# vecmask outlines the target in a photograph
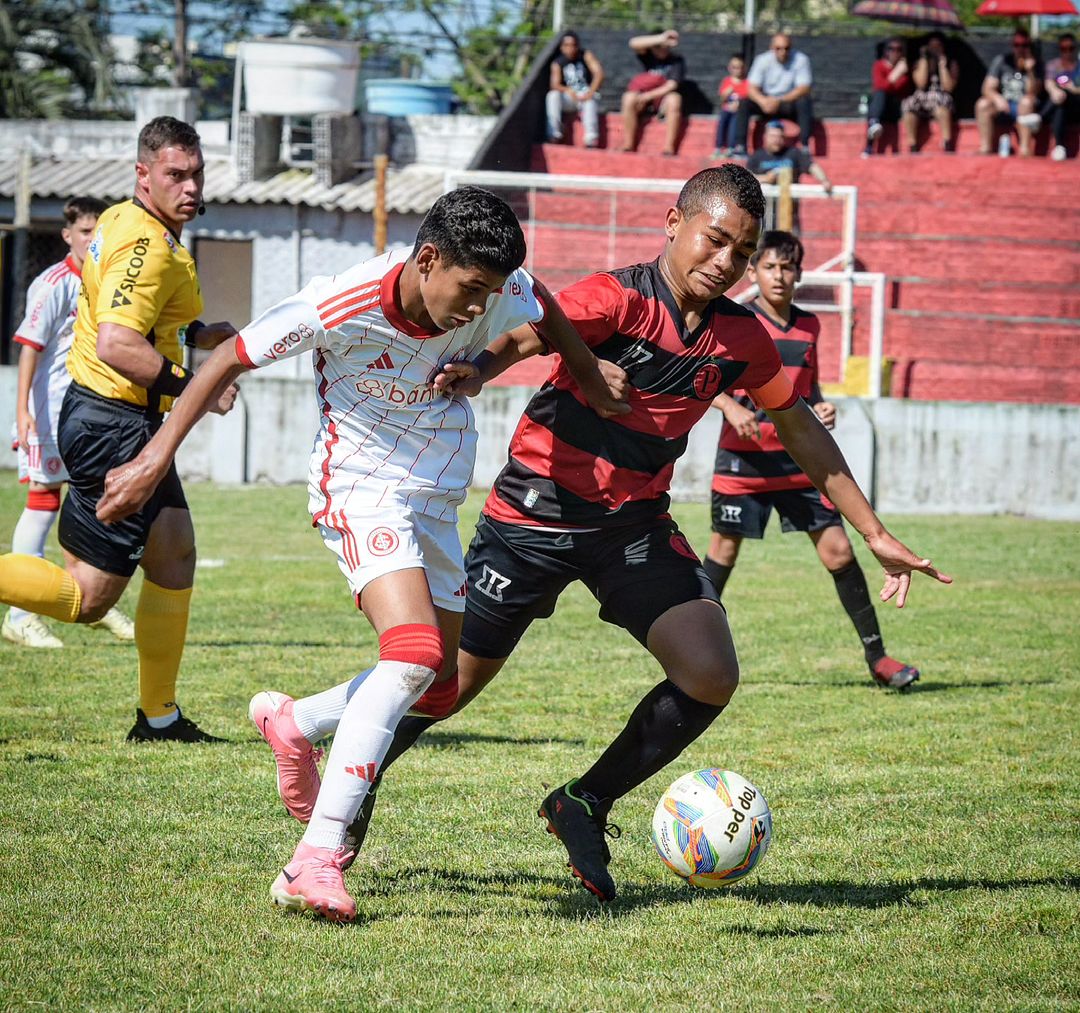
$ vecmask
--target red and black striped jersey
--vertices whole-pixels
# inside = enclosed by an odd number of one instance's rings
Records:
[[[561,360],[557,360],[549,379],[528,404],[511,441],[508,462],[497,479],[483,511],[499,521],[537,526],[596,527],[632,524],[667,512],[674,464],[686,449],[689,429],[703,417],[717,393],[739,385],[751,391],[759,403],[782,410],[798,400],[772,341],[753,313],[723,297],[709,303],[698,326],[690,332],[656,261],[587,277],[558,294],[558,303],[598,358],[618,364],[628,373],[630,414],[603,420],[592,410]]]
[[[761,435],[759,439],[743,439],[726,420],[721,430],[712,486],[715,492],[731,495],[810,487],[813,483],[787,452],[777,434],[775,426],[745,394],[735,400],[754,411]],[[811,404],[821,398],[817,395],[818,373],[817,344],[820,333],[820,322],[817,316],[792,305],[789,324],[781,325],[755,306],[757,316],[774,342],[784,367],[797,393]]]

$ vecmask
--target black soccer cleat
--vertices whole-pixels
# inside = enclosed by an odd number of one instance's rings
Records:
[[[917,668],[897,661],[886,655],[871,666],[871,674],[876,684],[883,687],[902,691],[910,688],[920,677],[920,672]]]
[[[605,837],[605,832],[616,838],[620,831],[613,825],[607,825],[588,802],[571,794],[569,790],[576,782],[572,781],[550,793],[541,806],[537,814],[547,822],[547,831],[557,837],[567,850],[569,868],[585,887],[603,902],[612,901],[616,895],[616,886],[607,869],[611,856]]]
[[[347,871],[354,861],[366,838],[376,801],[376,793],[381,781],[381,771],[371,785],[353,821],[347,826],[344,845],[351,853],[342,867],[343,871]]]
[[[144,742],[172,741],[190,743],[220,743],[228,740],[210,735],[199,728],[197,724],[180,713],[176,721],[162,729],[151,726],[141,708],[137,708],[137,720],[127,736],[127,741]]]

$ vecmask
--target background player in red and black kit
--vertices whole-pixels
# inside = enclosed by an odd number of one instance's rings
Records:
[[[743,538],[761,539],[773,508],[780,514],[783,532],[804,531],[809,535],[825,568],[832,574],[839,598],[859,634],[872,677],[881,685],[904,690],[919,678],[919,670],[887,656],[866,581],[843,526],[841,515],[785,450],[772,421],[745,395],[735,398],[727,393],[718,396],[713,404],[726,418],[721,432],[712,487],[712,535],[704,567],[720,595],[735,564]],[[829,430],[835,426],[836,407],[823,399],[818,382],[817,342],[821,326],[817,317],[792,304],[804,254],[802,243],[788,231],[767,231],[750,261],[750,280],[759,287],[760,294],[751,307],[775,344],[795,388]]]
[[[600,618],[626,629],[656,657],[666,677],[640,700],[623,731],[589,770],[549,794],[539,812],[567,849],[570,868],[603,901],[616,896],[603,829],[611,805],[677,757],[722,712],[738,685],[738,664],[726,616],[698,558],[669,516],[667,492],[675,460],[685,451],[688,431],[722,390],[743,386],[769,412],[791,453],[863,536],[887,572],[881,598],[905,601],[913,569],[951,582],[887,532],[858,488],[832,438],[790,383],[775,346],[753,313],[722,296],[742,276],[758,241],[765,204],[758,181],[744,167],[728,164],[703,170],[687,182],[665,220],[666,245],[656,261],[586,278],[558,295],[559,303],[599,359],[625,369],[631,412],[605,420],[592,411],[561,364],[527,406],[467,554],[468,597],[459,657],[459,710],[495,677],[533,620],[550,616],[562,590],[580,579],[600,602]],[[381,770],[433,721],[406,716]],[[363,837],[372,802],[353,825],[353,834]],[[523,336],[513,331],[506,353],[512,357]]]

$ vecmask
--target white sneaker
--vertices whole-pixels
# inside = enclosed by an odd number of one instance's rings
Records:
[[[883,125],[878,122],[873,122],[868,126],[867,135],[868,140],[873,141],[883,133]]]
[[[1062,145],[1056,145],[1051,152],[1051,159],[1056,162],[1064,161],[1067,156],[1066,148]]]
[[[10,610],[5,617],[0,632],[4,639],[19,645],[33,648],[46,649],[56,649],[64,647],[62,641],[53,634],[44,623],[40,617],[34,614],[28,614],[21,621],[13,622]]]
[[[108,630],[116,638],[123,641],[133,641],[135,637],[135,627],[131,619],[114,607],[109,610],[100,620],[89,624],[91,628]]]

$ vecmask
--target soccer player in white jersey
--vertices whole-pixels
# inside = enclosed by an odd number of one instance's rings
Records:
[[[65,362],[71,344],[83,263],[105,203],[93,197],[70,198],[63,210],[65,225],[60,234],[69,248],[68,256],[39,273],[28,290],[26,312],[13,340],[23,346],[19,358],[13,449],[18,453],[19,480],[27,485],[27,502],[12,535],[12,552],[43,557],[46,541],[60,508],[60,490],[68,475],[57,446],[58,416],[70,379]],[[34,648],[62,648],[62,642],[36,614],[13,607],[5,615],[0,632],[11,643]],[[121,640],[134,640],[133,622],[115,607],[92,626],[107,629]]]
[[[316,278],[297,294],[269,310],[214,352],[178,401],[167,421],[134,461],[109,473],[97,516],[110,523],[139,508],[165,473],[181,440],[223,387],[241,373],[311,349],[322,421],[310,461],[309,504],[314,520],[379,640],[379,662],[367,672],[314,696],[295,701],[281,693],[260,692],[251,701],[250,716],[276,756],[279,792],[290,814],[309,825],[293,856],[270,890],[275,902],[340,921],[352,921],[357,909],[342,880],[354,854],[345,844],[346,829],[376,775],[400,718],[411,708],[439,716],[449,713],[457,698],[456,654],[464,609],[464,574],[455,514],[472,476],[476,433],[468,396],[512,361],[513,351],[505,334],[528,323],[562,356],[595,410],[606,416],[626,413],[616,378],[612,394],[585,344],[545,289],[521,268],[526,247],[519,223],[506,203],[481,188],[465,187],[440,197],[422,223],[413,248],[374,258],[332,278]],[[337,729],[321,785],[312,744]]]

